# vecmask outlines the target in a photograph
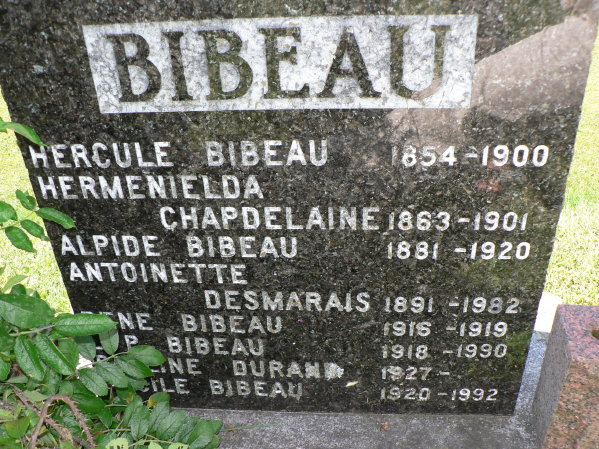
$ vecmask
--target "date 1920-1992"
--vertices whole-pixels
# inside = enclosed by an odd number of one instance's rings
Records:
[[[422,387],[422,388],[391,385],[381,389],[379,398],[383,401],[418,401],[422,402],[430,400],[433,395],[432,388]],[[451,401],[464,402],[492,402],[496,401],[499,394],[499,390],[495,388],[457,388],[447,392],[443,391],[436,394],[436,396],[445,398]]]

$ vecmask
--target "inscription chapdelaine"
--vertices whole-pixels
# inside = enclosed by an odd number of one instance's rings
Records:
[[[473,15],[412,16],[366,16],[238,19],[98,25],[82,26],[100,110],[104,113],[129,113],[242,110],[324,109],[469,108],[474,70],[477,18]]]

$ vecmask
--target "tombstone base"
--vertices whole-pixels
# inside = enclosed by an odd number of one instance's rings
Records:
[[[206,418],[223,419],[228,427],[255,426],[267,427],[223,433],[222,449],[447,449],[538,449],[541,438],[538,425],[538,415],[533,404],[547,345],[549,334],[541,331],[550,328],[556,305],[556,299],[544,297],[541,302],[538,315],[544,319],[538,321],[532,338],[519,397],[515,412],[513,416],[404,414],[400,415],[363,414],[294,413],[226,410],[186,409],[192,414]]]
[[[440,449],[537,449],[537,438],[532,419],[531,406],[547,342],[547,334],[535,332],[532,339],[516,412],[513,416],[471,415],[458,416],[405,414],[401,415],[360,414],[296,413],[223,410],[187,409],[191,414],[205,418],[224,420],[228,427],[255,426],[265,425],[269,427],[222,433],[221,449]]]

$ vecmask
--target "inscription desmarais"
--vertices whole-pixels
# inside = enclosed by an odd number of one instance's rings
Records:
[[[156,344],[169,359],[152,380],[148,391],[171,391],[177,405],[195,407],[336,412],[512,413],[550,252],[578,115],[570,112],[568,122],[546,111],[542,116],[523,106],[510,120],[484,112],[480,92],[474,107],[477,38],[490,24],[476,15],[364,15],[215,19],[193,21],[85,22],[74,31],[80,51],[61,77],[83,78],[90,116],[79,115],[84,131],[71,134],[77,123],[55,129],[48,146],[22,146],[39,201],[73,213],[79,228],[67,231],[49,228],[64,279],[77,311],[106,313],[118,321],[125,345]]]

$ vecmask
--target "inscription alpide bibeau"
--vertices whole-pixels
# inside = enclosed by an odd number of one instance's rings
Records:
[[[177,405],[219,408],[346,412],[512,413],[535,313],[542,288],[578,118],[581,92],[578,88],[562,108],[490,111],[477,93],[474,79],[481,61],[515,42],[474,3],[461,11],[430,7],[433,13],[356,14],[336,7],[322,15],[289,15],[276,9],[260,16],[260,8],[240,18],[206,10],[189,15],[186,7],[169,16],[106,6],[107,11],[74,10],[62,21],[50,6],[43,16],[58,20],[49,30],[38,30],[23,16],[7,15],[10,30],[32,27],[32,32],[8,39],[17,61],[2,61],[2,84],[14,119],[35,125],[50,145],[43,148],[20,142],[38,200],[72,213],[79,226],[71,231],[48,228],[68,292],[77,311],[105,312],[118,321],[126,345],[152,343],[163,349],[169,361],[151,382],[150,391],[172,391]],[[550,10],[533,30],[520,30],[519,41],[563,19]],[[16,84],[22,78],[33,78],[26,86]]]

